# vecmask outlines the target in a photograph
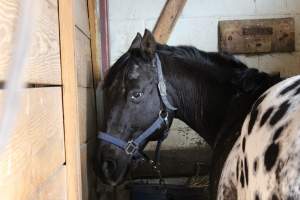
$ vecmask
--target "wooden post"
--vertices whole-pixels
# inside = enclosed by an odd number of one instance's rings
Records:
[[[165,5],[155,26],[153,32],[155,38],[157,42],[162,43],[166,43],[170,35],[175,24],[183,9],[186,2],[186,0],[168,0]]]
[[[59,0],[59,14],[60,36],[61,59],[63,92],[63,102],[64,120],[65,142],[66,159],[67,175],[67,192],[69,200],[82,200],[81,172],[80,149],[79,124],[78,105],[77,73],[75,65],[75,51],[74,46],[75,36],[74,29],[73,0]]]
[[[91,41],[91,48],[92,60],[93,70],[94,84],[94,88],[96,88],[99,81],[100,81],[101,75],[100,70],[101,54],[100,29],[99,31],[100,21],[100,16],[96,15],[100,12],[96,12],[99,8],[99,6],[97,6],[99,2],[99,0],[88,0],[88,10],[90,27]]]

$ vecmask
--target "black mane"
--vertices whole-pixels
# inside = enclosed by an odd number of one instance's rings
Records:
[[[172,56],[188,60],[206,65],[216,65],[220,67],[229,67],[233,68],[244,69],[248,68],[245,64],[238,60],[233,56],[229,54],[220,53],[216,52],[208,52],[202,51],[192,46],[187,46],[183,45],[179,46],[173,46],[163,45],[159,44],[157,47],[159,52],[165,53],[171,56]]]
[[[157,52],[160,54],[164,54],[169,57],[173,57],[179,61],[186,63],[186,67],[192,67],[191,71],[195,70],[197,71],[204,70],[212,76],[218,81],[222,83],[229,83],[234,85],[232,86],[243,92],[254,92],[260,89],[262,85],[269,84],[267,85],[273,84],[282,80],[278,74],[272,76],[272,75],[259,71],[253,68],[249,68],[243,63],[230,54],[227,54],[215,52],[208,52],[202,51],[192,46],[172,46],[157,44]],[[109,88],[114,80],[123,78],[126,71],[126,66],[127,61],[131,58],[141,58],[143,53],[138,49],[130,49],[117,60],[110,69],[107,74],[104,80],[103,88]]]
[[[158,53],[166,54],[173,57],[182,59],[186,62],[191,63],[198,65],[212,66],[217,67],[236,69],[243,70],[247,69],[247,66],[245,64],[238,60],[232,55],[214,52],[205,52],[198,49],[192,46],[172,46],[157,44],[157,49]],[[137,48],[133,50],[129,50],[118,59],[109,70],[105,78],[103,86],[104,88],[108,88],[110,86],[117,76],[117,74],[124,74],[126,70],[124,69],[126,65],[126,61],[132,56],[138,56],[142,54]]]
[[[124,74],[126,63],[129,58],[130,54],[131,53],[127,52],[121,56],[113,65],[108,71],[105,77],[103,85],[103,88],[109,88],[110,86],[117,77],[118,74]]]

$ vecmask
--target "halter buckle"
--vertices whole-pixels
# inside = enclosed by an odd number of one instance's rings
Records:
[[[159,115],[164,121],[167,126],[168,124],[168,112],[164,110],[160,110]]]
[[[138,150],[138,145],[133,142],[135,141],[131,140],[127,143],[127,147],[126,145],[125,150],[126,154],[131,156],[131,155],[135,154]]]

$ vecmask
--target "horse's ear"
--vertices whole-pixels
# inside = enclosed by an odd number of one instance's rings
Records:
[[[151,32],[147,29],[145,29],[144,35],[142,39],[141,48],[143,51],[145,53],[152,58],[154,57],[156,49],[156,42],[154,37]]]
[[[141,48],[142,37],[140,33],[137,33],[136,37],[134,39],[131,44],[130,49],[137,49]]]

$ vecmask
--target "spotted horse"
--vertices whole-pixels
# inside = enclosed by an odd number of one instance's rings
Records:
[[[265,92],[254,104],[251,111],[244,122],[242,127],[241,134],[232,149],[224,165],[218,186],[218,192],[217,196],[219,200],[225,199],[235,200],[233,199],[251,200],[296,200],[300,199],[300,75],[287,79],[275,85]]]

